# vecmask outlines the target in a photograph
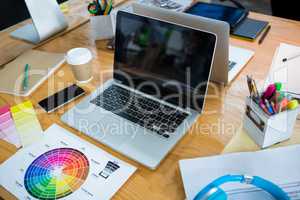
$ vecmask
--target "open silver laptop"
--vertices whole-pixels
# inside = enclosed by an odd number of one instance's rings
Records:
[[[148,6],[136,3],[132,3],[132,11],[137,14],[140,14],[158,19],[164,20],[178,24],[189,26],[194,28],[204,30],[215,33],[217,36],[217,45],[215,59],[213,64],[211,80],[220,83],[227,84],[231,82],[238,74],[254,55],[253,51],[229,45],[230,28],[228,23],[221,21],[207,18],[174,11],[166,9],[159,8],[152,6]]]
[[[36,44],[37,44],[47,39],[57,33],[67,28],[68,24],[56,0],[25,0],[26,5],[31,16],[33,23],[28,24],[12,32],[11,35],[12,37]]]
[[[121,153],[154,170],[162,160],[175,145],[185,134],[201,112],[205,103],[205,98],[213,59],[216,45],[216,35],[208,32],[186,26],[179,25],[150,18],[135,14],[119,11],[117,15],[115,56],[113,70],[113,78],[107,82],[61,117],[64,122]]]

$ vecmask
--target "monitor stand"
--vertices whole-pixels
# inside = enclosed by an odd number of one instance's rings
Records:
[[[66,19],[61,11],[59,6],[55,0],[25,0],[26,5],[28,9],[32,19],[33,24],[28,24],[12,32],[10,35],[15,38],[27,41],[31,43],[37,44],[47,39],[57,33],[65,30],[68,26]],[[46,13],[45,8],[47,8]]]
[[[23,40],[36,44],[40,43],[41,41],[38,33],[33,24],[28,24],[16,30],[10,34],[12,37]]]

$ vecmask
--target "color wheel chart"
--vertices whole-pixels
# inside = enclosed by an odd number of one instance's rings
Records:
[[[24,180],[24,184],[26,189],[29,194],[38,199],[44,200],[53,199],[59,199],[67,196],[71,194],[81,187],[81,186],[85,181],[88,175],[89,171],[89,162],[86,156],[78,150],[70,148],[58,148],[49,151],[41,155],[34,160],[29,166],[26,171]]]
[[[13,195],[16,199],[25,200],[53,200],[57,199],[62,200],[110,200],[112,197],[135,171],[136,168],[111,155],[90,143],[81,139],[60,126],[54,124],[46,130],[42,139],[25,148],[20,149],[6,161],[0,165],[0,185]]]

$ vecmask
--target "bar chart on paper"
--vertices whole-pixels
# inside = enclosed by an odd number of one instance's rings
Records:
[[[0,185],[10,192],[19,199],[36,200],[53,200],[57,199],[72,200],[109,200],[114,194],[136,170],[136,168],[116,158],[87,142],[73,135],[64,129],[56,125],[53,125],[45,131],[44,136],[40,141],[20,150],[14,155],[0,166],[0,174],[6,174],[6,176],[0,176]]]

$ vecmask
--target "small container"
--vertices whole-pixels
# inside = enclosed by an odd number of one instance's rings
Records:
[[[91,16],[91,26],[93,39],[98,40],[103,40],[110,39],[114,37],[114,28],[113,22],[112,15],[102,15],[100,16]]]
[[[78,83],[86,83],[92,80],[93,79],[92,72],[92,67],[91,63],[93,56],[92,58],[92,54],[90,50],[86,48],[73,48],[67,52],[66,59],[66,60],[73,72],[74,76]]]
[[[270,116],[263,111],[258,104],[249,97],[246,97],[246,110],[244,116],[243,122],[243,126],[247,133],[261,148],[265,148],[288,139],[291,137],[297,116],[299,112],[299,108],[292,110],[288,110],[278,113],[274,115]]]

